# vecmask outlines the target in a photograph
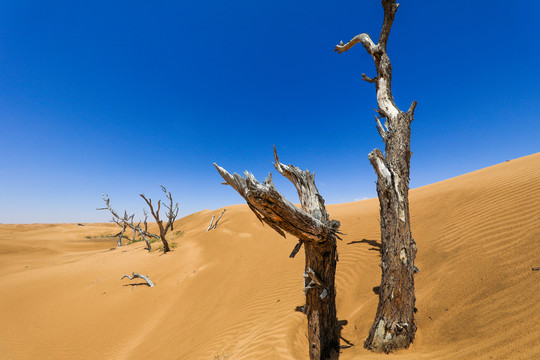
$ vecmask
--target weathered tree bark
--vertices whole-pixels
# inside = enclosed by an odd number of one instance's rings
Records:
[[[244,178],[237,174],[231,175],[224,169],[214,164],[220,174],[246,201],[248,205],[260,221],[267,224],[284,237],[286,231],[300,240],[295,249],[296,253],[304,243],[306,258],[304,279],[306,298],[306,312],[308,319],[308,336],[310,360],[329,359],[333,353],[339,353],[339,327],[337,321],[335,299],[335,274],[337,258],[336,240],[340,223],[334,220],[330,220],[325,208],[323,198],[319,194],[314,181],[314,173],[303,171],[291,165],[281,164],[274,147],[275,165],[276,169],[293,183],[297,189],[302,209],[300,209],[281,195],[273,185],[271,173],[263,184],[259,183],[252,174],[246,171]]]
[[[217,219],[215,223],[214,224],[215,215],[213,215],[209,226],[208,227],[206,231],[207,232],[213,229],[216,229],[217,226],[219,221],[225,212],[226,210],[225,208]]]
[[[152,287],[156,285],[150,280],[148,276],[141,274],[139,274],[134,272],[133,271],[132,276],[128,275],[123,275],[121,279],[121,280],[126,277],[131,280],[132,280],[135,278],[140,278],[146,281],[149,287]]]
[[[170,248],[167,240],[166,239],[166,235],[169,229],[173,230],[174,222],[178,214],[179,210],[178,203],[173,205],[173,201],[171,193],[167,191],[165,187],[160,185],[161,189],[165,194],[170,203],[169,205],[164,204],[164,205],[168,211],[166,214],[167,218],[167,223],[165,227],[163,226],[163,222],[160,218],[160,214],[159,213],[161,205],[161,200],[158,200],[158,206],[156,212],[154,210],[151,199],[147,199],[144,194],[139,194],[145,201],[148,205],[153,216],[158,226],[160,233],[160,238],[163,244],[163,249],[164,253],[170,252]]]
[[[212,215],[211,221],[208,227],[207,228],[206,232],[210,231],[212,229],[213,223],[215,216],[216,215]]]
[[[416,101],[413,102],[407,112],[401,111],[394,102],[391,90],[392,67],[386,49],[387,41],[398,5],[394,0],[383,0],[384,19],[378,44],[374,44],[369,35],[364,33],[356,36],[346,44],[341,43],[334,49],[339,53],[346,51],[359,41],[374,60],[378,76],[371,78],[362,73],[363,80],[376,84],[376,90],[379,116],[375,117],[377,128],[385,144],[385,155],[378,149],[373,150],[368,157],[377,174],[377,189],[380,205],[382,275],[377,313],[372,327],[364,346],[376,352],[390,352],[394,350],[409,347],[415,336],[416,326],[414,315],[415,302],[414,287],[414,262],[416,254],[416,244],[411,234],[408,197],[410,160],[412,154],[410,150],[410,125],[413,120]],[[379,122],[382,117],[386,119],[384,126]]]

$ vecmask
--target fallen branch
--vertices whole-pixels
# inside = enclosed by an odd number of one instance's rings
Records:
[[[225,208],[217,219],[215,223],[214,224],[215,215],[213,215],[210,223],[206,231],[207,232],[213,229],[216,229],[217,226],[219,221],[225,212],[226,210]]]
[[[206,231],[207,232],[212,229],[213,222],[215,217],[215,215],[213,215],[209,226],[208,227]]]
[[[540,267],[536,267],[538,268],[532,268],[532,271],[539,271],[540,269]]]
[[[212,228],[212,229],[216,229],[218,223],[221,218],[226,210],[227,209],[224,209],[216,221],[213,227]]]
[[[126,277],[131,280],[132,280],[135,278],[140,278],[146,281],[149,287],[152,287],[156,285],[145,275],[140,274],[136,273],[133,272],[132,275],[133,276],[127,275],[122,276],[121,280]]]

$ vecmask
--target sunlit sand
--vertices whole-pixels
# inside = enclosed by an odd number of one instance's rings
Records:
[[[221,209],[196,213],[176,221],[171,241],[178,245],[168,254],[146,251],[142,242],[116,248],[116,239],[99,236],[117,233],[120,229],[114,224],[54,224],[0,225],[0,359],[224,359],[308,359],[305,316],[294,309],[304,304],[302,272],[305,264],[302,251],[292,260],[288,256],[297,242],[292,237],[282,238],[267,226],[263,226],[245,205],[229,206],[216,229],[205,232],[213,215],[219,216]],[[418,330],[412,347],[389,355],[376,355],[362,348],[373,320],[378,300],[376,293],[380,278],[378,199],[327,206],[331,217],[341,221],[345,237],[338,243],[339,259],[336,277],[338,319],[348,321],[343,327],[341,359],[540,359],[540,271],[530,270],[540,265],[540,154],[535,154],[413,190],[409,193],[413,235],[418,245],[416,285]],[[140,279],[120,279],[133,272],[148,275],[157,286],[150,288]]]

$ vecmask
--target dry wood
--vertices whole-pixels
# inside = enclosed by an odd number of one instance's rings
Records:
[[[115,223],[120,226],[126,226],[130,228],[139,233],[145,242],[147,246],[148,251],[152,251],[151,245],[147,237],[159,238],[159,236],[152,234],[147,231],[145,219],[145,230],[141,229],[139,225],[134,225],[133,220],[135,214],[129,215],[124,210],[124,214],[121,218],[118,214],[110,205],[110,200],[107,195],[101,195],[106,205],[106,208],[99,208],[96,210],[108,210],[113,216],[111,221]]]
[[[132,276],[125,274],[127,275],[122,276],[121,280],[126,277],[132,280],[135,278],[140,278],[146,281],[149,287],[152,287],[156,285],[150,280],[148,276],[140,274],[134,272],[133,271]]]
[[[207,232],[212,229],[213,222],[215,217],[215,215],[213,215],[210,223],[208,227],[207,228],[206,232]]]
[[[299,242],[291,254],[293,258],[304,243],[306,256],[305,273],[311,283],[305,285],[306,303],[305,312],[308,318],[308,335],[310,359],[328,359],[339,351],[339,327],[337,321],[335,301],[335,273],[337,258],[336,239],[340,223],[334,220],[330,220],[325,208],[323,199],[318,192],[314,179],[314,173],[303,171],[291,165],[286,165],[280,162],[274,146],[275,168],[296,186],[301,205],[301,210],[280,194],[273,184],[271,174],[261,185],[252,174],[246,171],[245,178],[235,173],[232,175],[218,165],[214,165],[223,178],[244,198],[250,208],[260,221],[267,224],[285,238],[285,231],[298,238]]]
[[[160,185],[161,188],[170,202],[170,204],[168,205],[164,203],[164,205],[167,210],[166,214],[167,218],[167,224],[163,227],[163,222],[160,218],[161,200],[158,200],[157,210],[155,210],[152,204],[152,200],[147,198],[144,194],[139,194],[145,201],[149,207],[150,211],[156,222],[158,226],[160,233],[160,238],[163,244],[163,249],[164,253],[170,252],[170,248],[167,240],[166,239],[166,235],[169,229],[173,230],[174,222],[177,216],[179,211],[179,207],[177,203],[173,205],[173,201],[171,193],[167,191],[164,186]]]
[[[226,210],[225,208],[217,219],[213,227],[212,228],[212,229],[216,229],[216,228],[218,224],[218,223],[225,212]]]
[[[217,226],[219,221],[225,212],[226,210],[225,208],[217,219],[215,223],[214,224],[215,215],[213,215],[210,223],[208,227],[207,228],[206,232],[207,232],[213,229],[216,229]]]
[[[364,33],[356,36],[346,44],[341,43],[334,49],[339,53],[346,51],[356,44],[361,43],[374,60],[377,72],[373,79],[361,74],[364,80],[375,83],[378,107],[376,119],[377,129],[385,144],[385,155],[378,149],[374,149],[368,157],[377,175],[377,189],[380,205],[380,216],[382,251],[382,274],[378,308],[374,323],[364,346],[376,352],[388,352],[402,348],[407,348],[414,339],[416,328],[414,313],[415,298],[414,291],[414,262],[416,254],[416,244],[411,234],[408,197],[410,161],[410,125],[413,120],[416,101],[413,102],[406,114],[395,105],[391,89],[392,68],[386,49],[387,43],[394,17],[399,5],[393,0],[383,0],[384,18],[381,32],[378,43],[374,44],[369,35]],[[384,125],[380,122],[382,118],[386,119]]]

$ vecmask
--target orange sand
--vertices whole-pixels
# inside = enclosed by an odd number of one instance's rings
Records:
[[[184,236],[171,236],[179,246],[168,254],[144,251],[142,242],[116,249],[115,239],[88,239],[84,236],[116,233],[119,229],[113,224],[0,225],[0,359],[223,359],[307,359],[306,317],[294,309],[304,304],[302,274],[304,265],[303,250],[292,260],[287,257],[297,241],[291,237],[282,239],[268,227],[261,225],[245,205],[229,206],[217,229],[205,232],[212,215],[222,211],[205,211],[188,216],[176,222],[175,230],[184,230]],[[348,321],[342,332],[343,338],[355,345],[341,350],[341,359],[540,359],[540,271],[531,271],[531,267],[540,267],[540,154],[535,154],[411,191],[412,230],[418,246],[416,285],[418,333],[411,348],[391,355],[377,355],[364,350],[362,345],[374,318],[378,299],[373,290],[380,283],[378,204],[376,199],[327,207],[332,217],[339,220],[346,235],[338,245],[337,302],[339,319]],[[127,285],[142,282],[119,279],[133,270],[148,275],[157,285],[153,288]]]

